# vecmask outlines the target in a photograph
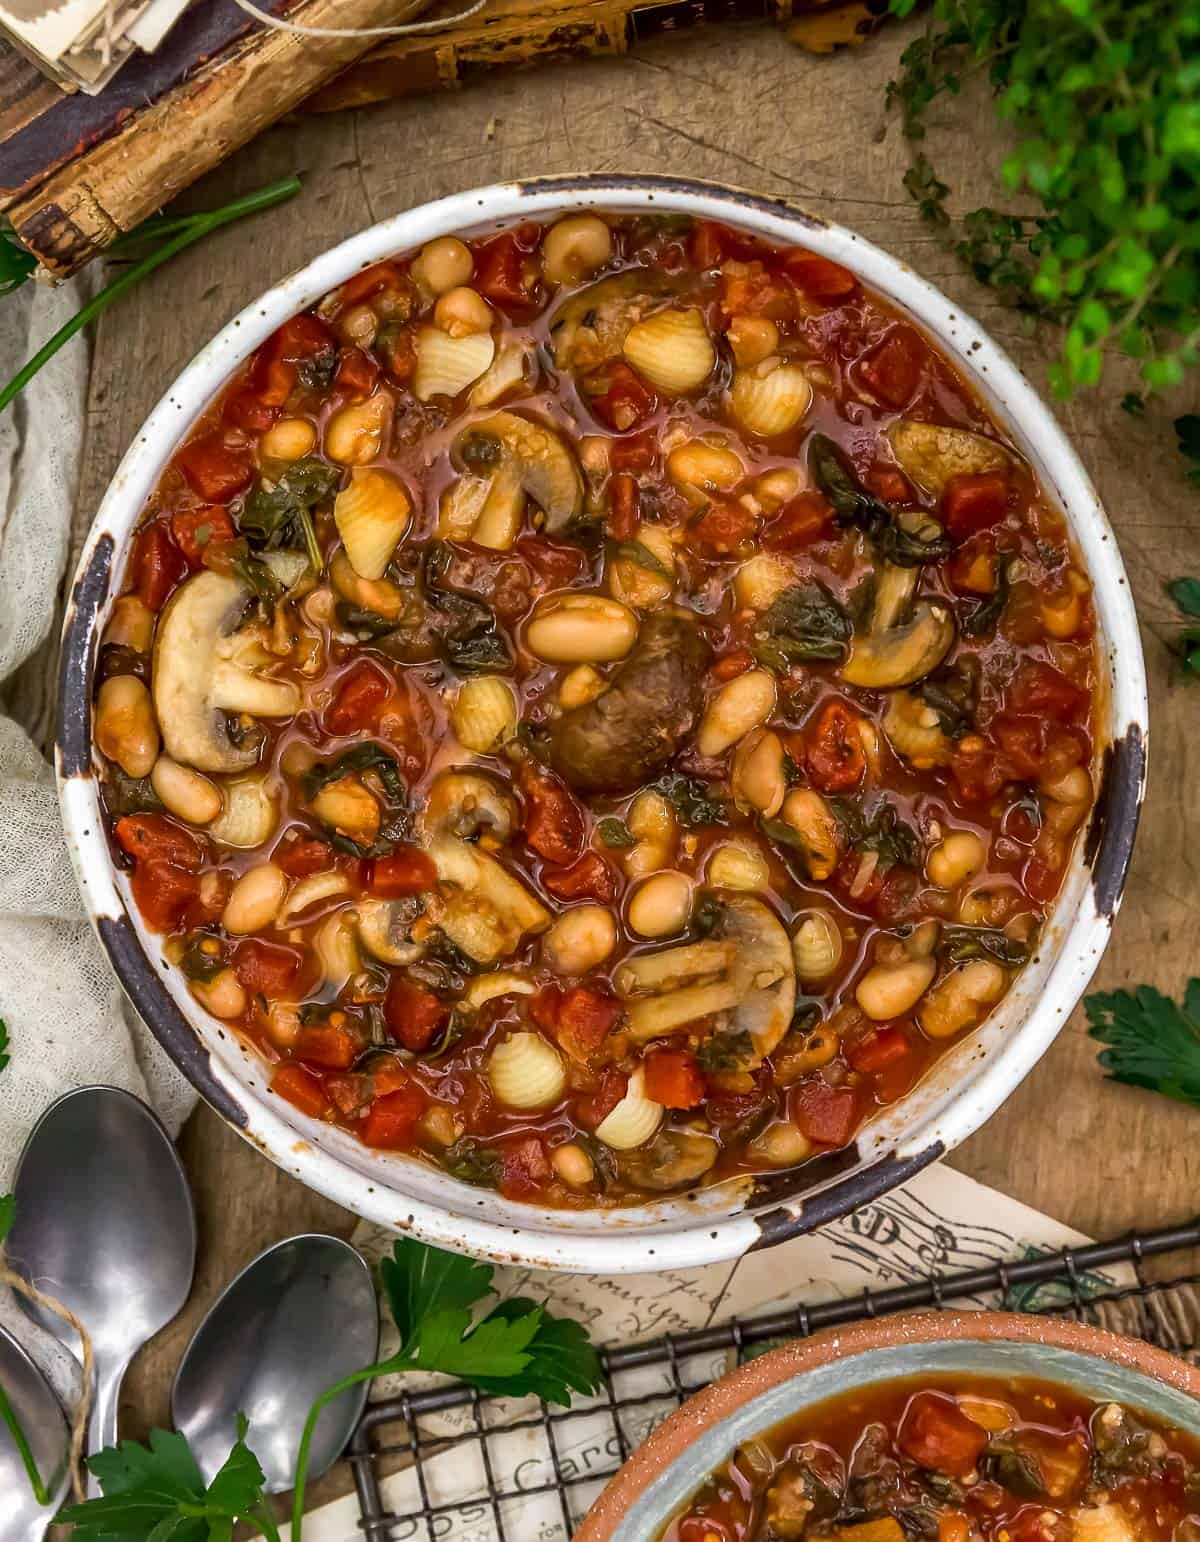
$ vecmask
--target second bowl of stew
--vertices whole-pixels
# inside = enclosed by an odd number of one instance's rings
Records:
[[[1128,590],[1103,512],[1052,419],[1006,358],[938,293],[852,234],[728,190],[589,180],[484,190],[398,217],[322,257],[248,310],[183,372],[125,462],[96,520],[65,637],[60,758],[67,823],[101,934],[135,1003],[208,1097],[273,1156],[353,1209],[453,1245],[567,1267],[631,1269],[708,1261],[819,1223],[911,1174],[979,1124],[1050,1042],[1095,964],[1120,893],[1144,774],[1144,680]]]
[[[876,1542],[935,1537],[938,1542],[1191,1542],[1200,1527],[1200,1380],[1197,1368],[1146,1344],[1073,1322],[985,1312],[887,1319],[823,1333],[776,1350],[707,1388],[657,1428],[610,1483],[575,1535],[577,1542]]]

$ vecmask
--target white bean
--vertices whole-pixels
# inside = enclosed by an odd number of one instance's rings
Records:
[[[910,1011],[931,983],[936,972],[936,963],[933,958],[912,958],[896,965],[876,965],[869,969],[858,982],[855,993],[856,1001],[864,1013],[874,1021],[883,1021],[901,1016]]]
[[[555,1148],[551,1155],[551,1163],[556,1173],[562,1181],[573,1187],[582,1188],[591,1183],[594,1175],[594,1164],[582,1147],[575,1143],[571,1142]]]
[[[615,919],[606,908],[596,904],[585,904],[568,909],[554,924],[543,939],[543,949],[547,962],[556,973],[564,975],[581,975],[605,961],[614,950],[618,941]]]
[[[222,916],[222,924],[226,931],[241,934],[255,933],[271,925],[283,904],[288,889],[288,879],[282,870],[273,863],[267,862],[250,869],[235,883]]]
[[[648,878],[638,888],[629,902],[628,921],[631,930],[643,937],[660,937],[678,933],[686,926],[691,911],[692,887],[690,880],[682,873],[675,871],[665,871]]]
[[[720,755],[751,731],[766,722],[775,706],[776,684],[773,674],[766,669],[753,669],[738,676],[721,687],[708,703],[697,737],[697,747],[701,756],[712,757]]]
[[[544,661],[555,663],[591,663],[612,661],[623,658],[631,649],[637,636],[638,622],[633,612],[617,601],[596,595],[568,593],[550,597],[540,602],[526,629],[526,642],[531,652]]]
[[[982,839],[972,831],[956,831],[949,834],[929,852],[925,867],[930,881],[940,888],[951,889],[978,873],[986,861],[987,849]]]
[[[139,779],[149,774],[158,755],[160,739],[149,691],[140,679],[132,674],[109,677],[101,686],[97,700],[95,731],[97,746],[108,759],[116,762],[129,777]]]
[[[154,764],[150,780],[155,793],[169,812],[191,824],[200,825],[211,823],[221,812],[223,801],[219,790],[208,778],[165,755],[160,755]]]
[[[231,1019],[239,1017],[244,1013],[247,1003],[246,992],[231,969],[224,968],[209,981],[192,980],[189,985],[192,994],[209,1013],[220,1019]]]

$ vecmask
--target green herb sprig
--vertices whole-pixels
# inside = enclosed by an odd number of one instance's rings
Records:
[[[224,226],[288,200],[301,191],[298,177],[290,176],[214,210],[180,217],[154,216],[108,248],[110,257],[123,257],[143,253],[105,286],[49,339],[0,391],[0,411],[4,410],[42,368],[72,338],[135,285],[180,252]],[[9,294],[31,277],[38,263],[17,240],[10,226],[0,226],[0,295]],[[161,243],[146,251],[147,243]]]
[[[1171,643],[1170,648],[1185,676],[1193,678],[1200,677],[1200,579],[1185,577],[1173,581],[1166,586],[1168,593],[1183,616],[1199,623],[1192,626],[1185,625]]]
[[[1112,1080],[1161,1093],[1180,1102],[1200,1107],[1200,977],[1188,981],[1181,1005],[1148,984],[1110,993],[1095,993],[1084,999],[1090,1037],[1107,1046],[1097,1058]]]
[[[1106,347],[1114,344],[1137,361],[1146,391],[1176,386],[1200,356],[1200,75],[1196,64],[1200,16],[1192,0],[933,0],[928,27],[902,54],[900,75],[889,86],[889,98],[898,104],[915,155],[904,182],[926,220],[941,229],[974,275],[1012,305],[1064,327],[1061,354],[1048,373],[1053,391],[1064,397],[1100,381]],[[972,74],[985,74],[995,96],[997,115],[1016,130],[1017,144],[1000,169],[1006,192],[1034,194],[1044,212],[1030,216],[982,206],[955,223],[946,207],[949,190],[920,148],[930,107],[946,95],[957,95]],[[916,0],[891,0],[894,14],[908,16]]]

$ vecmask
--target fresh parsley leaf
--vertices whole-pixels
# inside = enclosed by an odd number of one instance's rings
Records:
[[[411,1238],[401,1238],[393,1245],[392,1257],[381,1260],[380,1271],[388,1306],[403,1343],[408,1343],[423,1318],[440,1309],[470,1308],[492,1291],[493,1267],[430,1247]]]
[[[596,1391],[602,1379],[599,1358],[582,1325],[572,1319],[555,1317],[531,1302],[517,1298],[502,1302],[491,1315],[491,1319],[504,1318],[518,1328],[531,1308],[537,1319],[535,1330],[524,1347],[528,1363],[515,1377],[504,1378],[491,1373],[475,1378],[475,1384],[493,1396],[518,1396],[532,1394],[547,1402],[566,1406],[571,1402],[571,1391],[586,1395]]]
[[[1084,999],[1090,1035],[1106,1047],[1097,1058],[1112,1080],[1155,1091],[1181,1102],[1200,1107],[1200,977],[1188,981],[1182,1006],[1149,985],[1108,993],[1094,993]]]

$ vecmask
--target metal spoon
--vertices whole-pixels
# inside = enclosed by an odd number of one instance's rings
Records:
[[[192,1199],[182,1167],[169,1136],[149,1109],[134,1096],[113,1087],[88,1087],[65,1094],[44,1113],[27,1139],[14,1184],[16,1218],[7,1243],[9,1262],[28,1279],[71,1308],[89,1330],[95,1357],[95,1398],[89,1423],[88,1451],[94,1453],[117,1442],[120,1385],[135,1351],[175,1317],[187,1299],[195,1266],[196,1232]],[[75,1334],[63,1320],[18,1297],[24,1311],[74,1349]],[[88,1493],[100,1492],[93,1478]]]
[[[14,1338],[0,1326],[0,1380],[16,1418],[24,1432],[41,1479],[50,1495],[50,1504],[42,1505],[36,1499],[16,1444],[5,1423],[0,1419],[0,1494],[6,1496],[0,1519],[0,1542],[38,1542],[64,1499],[69,1476],[67,1465],[69,1434],[62,1408],[45,1377]]]
[[[172,1391],[172,1418],[177,1429],[185,1435],[207,1482],[224,1463],[236,1436],[236,1415],[243,1412],[250,1423],[247,1441],[265,1471],[268,1493],[293,1488],[300,1435],[312,1404],[321,1392],[347,1375],[373,1363],[378,1356],[379,1324],[376,1296],[368,1268],[354,1248],[332,1236],[304,1234],[275,1245],[253,1260],[214,1303],[192,1340],[178,1368]],[[315,1479],[338,1458],[361,1415],[368,1389],[365,1383],[342,1394],[321,1413],[311,1448],[308,1476]]]

